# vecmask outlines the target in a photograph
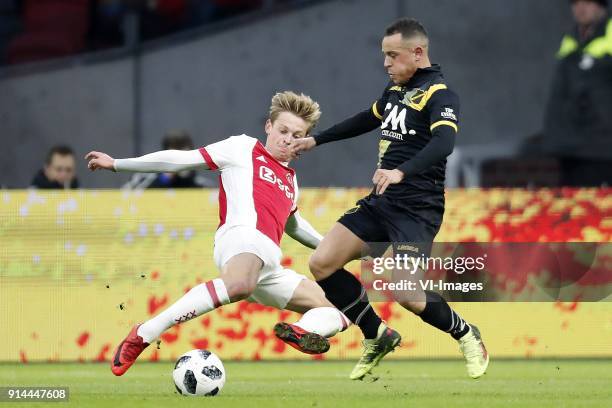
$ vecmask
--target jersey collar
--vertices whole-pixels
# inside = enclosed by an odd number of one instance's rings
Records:
[[[441,75],[441,66],[438,64],[433,64],[432,66],[425,68],[418,68],[415,73],[408,81],[404,86],[410,88],[417,87],[428,81],[433,77]]]

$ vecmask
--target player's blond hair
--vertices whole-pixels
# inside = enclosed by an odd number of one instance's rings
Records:
[[[303,119],[309,125],[308,132],[316,125],[321,115],[319,104],[311,98],[303,93],[297,94],[291,91],[284,91],[275,94],[272,98],[269,114],[270,122],[274,122],[281,112],[289,112]]]

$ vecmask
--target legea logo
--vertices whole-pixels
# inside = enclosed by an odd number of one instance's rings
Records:
[[[285,193],[285,194],[289,199],[293,200],[294,194],[287,185],[285,185],[281,179],[277,177],[275,173],[270,169],[265,166],[261,166],[259,170],[259,176],[261,179],[273,184],[277,185],[278,188]]]

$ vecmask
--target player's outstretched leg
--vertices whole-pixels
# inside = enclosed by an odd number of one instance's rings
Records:
[[[319,285],[324,288],[327,298],[338,308],[355,324],[359,326],[365,337],[363,344],[364,349],[361,357],[349,377],[354,380],[361,379],[375,367],[385,355],[394,350],[401,343],[401,337],[399,333],[386,325],[374,311],[370,304],[365,290],[357,278],[343,268],[335,272],[325,279],[318,281]]]
[[[361,358],[350,375],[350,379],[361,379],[373,369],[385,355],[392,351],[400,344],[401,338],[398,332],[388,327],[375,312],[369,302],[365,289],[355,276],[342,267],[349,262],[360,258],[365,251],[366,244],[342,223],[336,223],[321,242],[310,259],[309,266],[318,283],[331,303],[360,328],[364,335],[364,350]]]
[[[116,375],[122,375],[128,370],[145,347],[160,336],[164,331],[177,324],[183,323],[228,303],[245,299],[251,295],[257,283],[257,278],[262,267],[263,263],[259,257],[250,253],[240,253],[233,256],[223,265],[220,278],[214,279],[196,286],[191,289],[176,302],[156,316],[139,326],[134,327],[127,338],[118,346],[111,364],[112,372]],[[126,344],[130,346],[126,348]]]
[[[475,379],[480,377],[486,372],[489,362],[489,356],[481,337],[479,329],[474,325],[468,324],[470,330],[458,340],[461,352],[462,352],[466,361],[466,366],[468,374],[470,377]]]
[[[154,341],[165,331],[176,324],[182,323],[230,302],[228,292],[222,279],[215,279],[195,286],[176,302],[153,318],[142,324],[134,327],[123,341],[116,348],[111,364],[112,373],[120,377],[133,365],[138,357],[147,346]]]

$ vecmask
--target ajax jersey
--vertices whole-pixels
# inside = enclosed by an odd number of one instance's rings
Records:
[[[237,225],[254,227],[279,245],[288,217],[297,210],[297,199],[298,189],[294,170],[276,160],[257,139],[244,135],[230,137],[224,140],[203,147],[199,150],[210,169],[220,171],[219,212],[220,221],[219,230],[225,230]]]

